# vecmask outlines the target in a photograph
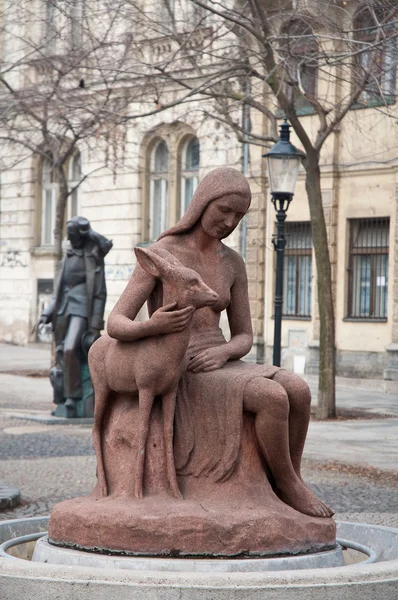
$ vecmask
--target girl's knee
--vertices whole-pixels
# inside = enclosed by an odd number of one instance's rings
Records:
[[[289,400],[287,392],[280,383],[263,378],[254,378],[246,387],[244,398],[244,409],[257,414],[264,412],[268,414],[271,413],[276,413],[281,417],[287,416],[289,412]]]
[[[286,371],[275,374],[274,380],[284,387],[289,397],[290,404],[299,405],[302,407],[308,407],[311,403],[311,392],[307,383],[300,377]]]

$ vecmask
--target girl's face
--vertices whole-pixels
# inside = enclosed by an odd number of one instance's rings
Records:
[[[203,214],[201,220],[201,224],[206,233],[210,236],[219,239],[225,238],[232,233],[248,210],[248,200],[239,194],[228,194],[230,195],[221,197],[213,201],[208,205]]]

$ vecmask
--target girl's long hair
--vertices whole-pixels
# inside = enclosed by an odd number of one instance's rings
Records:
[[[237,170],[229,167],[215,168],[205,176],[198,186],[194,194],[191,202],[186,212],[176,225],[163,232],[158,239],[168,236],[185,233],[192,229],[196,223],[200,220],[203,213],[209,204],[216,199],[233,194],[237,194],[247,199],[247,209],[249,208],[251,200],[251,191],[247,180],[245,176]]]

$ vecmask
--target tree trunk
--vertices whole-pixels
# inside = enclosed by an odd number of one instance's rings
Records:
[[[56,207],[56,211],[54,231],[54,283],[56,280],[62,259],[62,244],[65,218],[65,214],[69,192],[68,187],[67,180],[65,175],[63,166],[59,166],[56,170],[58,185],[59,186]]]
[[[319,153],[315,150],[307,153],[306,170],[306,187],[309,203],[312,227],[312,232],[315,254],[317,273],[317,284],[320,327],[319,366],[319,380],[317,416],[320,420],[336,416],[335,389],[335,328],[334,307],[332,291],[332,282],[326,225],[324,215],[321,190],[321,178],[319,164]]]

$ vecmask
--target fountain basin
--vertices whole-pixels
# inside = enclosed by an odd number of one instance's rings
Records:
[[[46,600],[54,599],[107,600],[114,597],[120,600],[206,600],[361,600],[396,600],[398,596],[398,529],[358,523],[337,523],[338,536],[373,549],[376,563],[358,563],[326,568],[285,569],[281,571],[171,571],[111,568],[103,568],[99,566],[61,565],[33,562],[16,556],[30,557],[34,542],[22,544],[11,549],[13,556],[0,557],[0,587],[2,600],[12,600],[22,598]],[[47,531],[48,518],[37,518],[0,522],[0,543],[16,537]],[[346,557],[346,563],[356,559],[353,552]],[[175,559],[182,562],[188,559]]]

